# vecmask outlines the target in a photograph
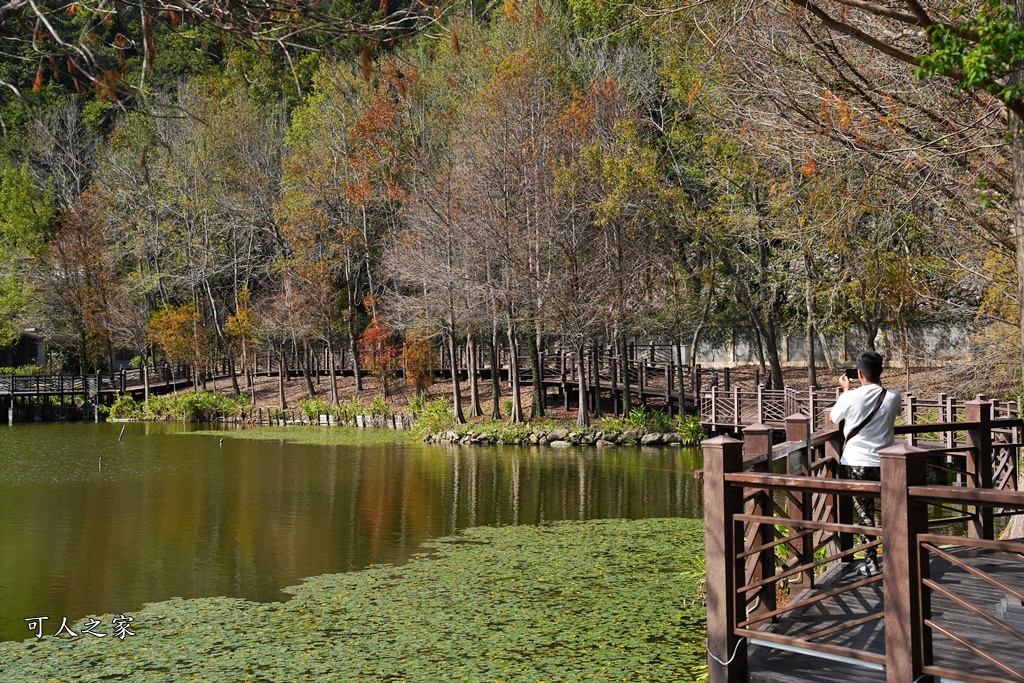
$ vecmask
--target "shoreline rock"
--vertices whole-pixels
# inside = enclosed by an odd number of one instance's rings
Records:
[[[606,434],[600,431],[581,430],[532,428],[525,434],[520,431],[513,436],[503,438],[500,433],[487,431],[478,432],[471,429],[462,433],[452,428],[437,434],[426,434],[422,440],[427,443],[445,444],[508,445],[535,445],[558,449],[564,449],[574,447],[589,447],[604,448],[616,446],[646,447],[655,446],[672,446],[679,447],[699,445],[699,441],[685,443],[680,432],[646,432],[639,430],[627,430],[619,434]]]

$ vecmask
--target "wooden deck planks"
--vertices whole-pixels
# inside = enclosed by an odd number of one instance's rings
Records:
[[[759,683],[833,683],[838,680],[855,680],[870,683],[885,681],[885,673],[847,663],[753,645],[749,652],[749,681]],[[877,583],[793,611],[768,628],[775,633],[802,637],[882,610],[884,589]],[[933,619],[1024,675],[1021,659],[1024,643],[943,596],[935,595],[932,599]],[[991,615],[1006,614],[1010,624],[1020,630],[1021,626],[1014,616],[1019,613],[1018,602],[984,581],[952,565],[942,558],[931,556],[931,577],[969,603]],[[1024,590],[1024,563],[1016,557],[968,548],[956,548],[953,552],[957,557],[1016,590]],[[993,676],[1010,681],[1012,677],[939,634],[933,636],[935,664]],[[814,641],[875,653],[884,653],[884,620],[876,620]],[[826,590],[852,583],[859,579],[855,572],[856,564],[846,564],[819,578],[815,590]]]

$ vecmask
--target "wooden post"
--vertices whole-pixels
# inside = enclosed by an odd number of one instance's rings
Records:
[[[743,442],[727,436],[720,436],[704,442],[704,510],[706,540],[705,550],[706,562],[708,679],[709,683],[740,683],[746,680],[747,657],[746,641],[735,634],[734,629],[737,622],[737,586],[743,566],[736,560],[744,541],[736,532],[733,517],[744,509],[742,488],[727,486],[724,474],[742,471]]]
[[[1019,491],[1020,487],[1019,476],[1020,478],[1019,468],[1020,446],[1010,449],[1013,454],[1011,463],[1012,475],[1008,483],[1012,490]],[[1022,429],[1018,426],[1011,427],[1011,439],[1012,443],[1017,444],[1021,443]],[[1010,410],[1015,411],[1010,414],[1015,418],[1019,415],[1019,409],[1016,402],[1011,402]]]
[[[913,681],[930,681],[932,678],[919,678],[923,667],[932,663],[931,633],[922,624],[930,617],[930,602],[922,599],[922,582],[929,576],[929,566],[924,551],[918,546],[917,535],[928,531],[927,508],[925,504],[910,501],[908,487],[926,484],[926,465],[927,451],[907,444],[900,444],[881,450],[881,501],[885,543],[884,566],[886,680],[890,683],[907,683]]]
[[[850,496],[835,494],[832,499],[824,521],[853,525],[853,502]],[[844,437],[841,431],[838,435],[825,443],[825,457],[831,461],[824,466],[827,472],[827,478],[835,480],[842,478],[841,456],[844,443]],[[854,547],[854,536],[850,533],[839,533],[838,543],[830,549],[831,554],[850,549]],[[832,422],[830,415],[826,412],[825,429],[837,429],[837,425]],[[847,556],[840,561],[849,562],[853,561],[853,556]]]
[[[717,410],[718,406],[717,395],[717,387],[713,386],[711,388],[711,411],[710,420],[712,425],[712,429],[717,429],[718,417]]]
[[[559,346],[559,389],[562,396],[564,410],[568,411],[568,402],[566,376],[566,359],[564,347]]]
[[[951,422],[952,419],[948,412],[947,393],[939,393],[936,400],[938,408],[938,422]],[[947,448],[951,447],[951,443],[953,436],[953,432],[944,432],[942,435],[942,443]]]
[[[772,449],[773,433],[773,429],[768,425],[761,423],[754,423],[742,429],[744,446],[744,456],[746,460],[764,455],[769,455]],[[770,472],[770,463],[766,462],[766,467],[755,466],[754,471],[759,471]]]
[[[612,344],[609,355],[611,370],[611,385],[612,411],[614,416],[619,416],[621,411],[620,405],[618,361],[617,350],[617,345]]]
[[[645,377],[646,359],[640,360],[638,359],[637,363],[638,369],[638,403],[645,405],[646,403],[644,394],[645,382]]]
[[[666,414],[669,419],[673,418],[672,399],[671,393],[672,385],[672,372],[671,361],[666,364],[664,371],[665,377],[665,394]]]
[[[756,419],[758,423],[765,423],[765,417],[763,393],[763,388],[759,385],[756,386],[757,396],[757,415]]]
[[[724,385],[723,387],[725,391],[729,391],[731,387],[730,378],[730,368],[726,366],[723,370],[723,379]]]
[[[747,612],[749,617],[776,609],[776,585],[771,580],[775,572],[775,548],[769,548],[750,557],[746,573],[747,581],[763,581],[764,585],[757,592],[758,601],[755,607]],[[760,423],[754,423],[743,429],[744,459],[748,461],[753,458],[765,456],[765,461],[748,467],[752,471],[771,472],[771,454],[773,443],[773,429],[767,425]],[[770,491],[763,490],[757,492],[747,505],[747,514],[758,516],[774,516],[773,504]],[[752,524],[747,533],[751,545],[767,545],[775,540],[774,526],[770,524]]]
[[[796,476],[810,476],[810,452],[809,443],[811,431],[810,417],[801,413],[785,417],[786,440],[805,443],[804,448],[791,452],[787,459],[787,473]],[[787,495],[787,516],[791,519],[810,520],[813,513],[812,498],[810,492],[792,492]],[[806,564],[811,561],[813,553],[813,538],[795,538],[789,543],[798,559],[797,564]],[[791,581],[798,584],[805,589],[810,589],[813,585],[814,571],[810,568],[799,575],[799,582],[795,577]],[[794,536],[804,530],[798,527],[789,527],[788,535]]]
[[[808,414],[810,422],[810,430],[814,431],[816,424],[817,407],[816,394],[816,386],[810,386],[808,392]]]
[[[739,388],[733,388],[732,393],[734,413],[734,425],[738,428],[741,424],[741,410]]]
[[[967,445],[975,449],[968,453],[966,469],[968,488],[992,489],[992,461],[991,404],[984,400],[984,395],[965,403],[965,421],[980,423],[979,427],[967,431]],[[983,539],[994,539],[993,508],[978,506],[968,506],[968,513],[973,517],[968,523],[968,533],[970,538]]]
[[[904,396],[904,420],[906,425],[914,425],[916,420],[916,414],[917,410],[916,399],[912,394],[909,393]],[[912,433],[906,435],[906,442],[908,445],[917,446],[917,436]]]

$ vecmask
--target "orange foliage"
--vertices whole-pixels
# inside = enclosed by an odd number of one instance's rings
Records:
[[[387,396],[387,380],[396,376],[401,358],[401,349],[394,337],[394,331],[375,316],[369,326],[360,337],[359,342],[360,363],[372,373],[380,377],[384,390],[384,395]]]
[[[800,173],[809,178],[817,176],[817,160],[812,154],[805,154],[805,164],[798,169]]]
[[[404,357],[406,373],[406,383],[410,386],[414,387],[417,394],[422,394],[433,381],[433,371],[435,363],[435,348],[429,336],[421,336],[413,331],[406,335],[404,347]]]

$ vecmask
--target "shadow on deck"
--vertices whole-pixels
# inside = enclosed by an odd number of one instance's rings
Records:
[[[878,576],[874,581],[793,611],[768,628],[768,632],[871,653],[884,657],[883,583]],[[749,651],[749,681],[756,683],[833,683],[840,681],[885,682],[886,676],[882,667],[818,653],[811,654],[754,645]],[[934,558],[930,565],[931,577],[960,599],[1020,631],[1024,631],[1024,605],[979,577],[940,558]],[[1021,642],[946,596],[933,594],[931,601],[933,621],[946,626],[992,658],[1019,668]],[[948,551],[973,570],[998,581],[1024,595],[1024,557],[974,548],[955,548]],[[1009,673],[972,653],[968,648],[937,634],[933,642],[934,665],[960,669],[965,673],[1013,680]],[[855,572],[856,563],[844,563],[819,578],[814,589],[795,595],[793,603],[865,581]],[[942,681],[963,680],[954,678],[938,678]]]

